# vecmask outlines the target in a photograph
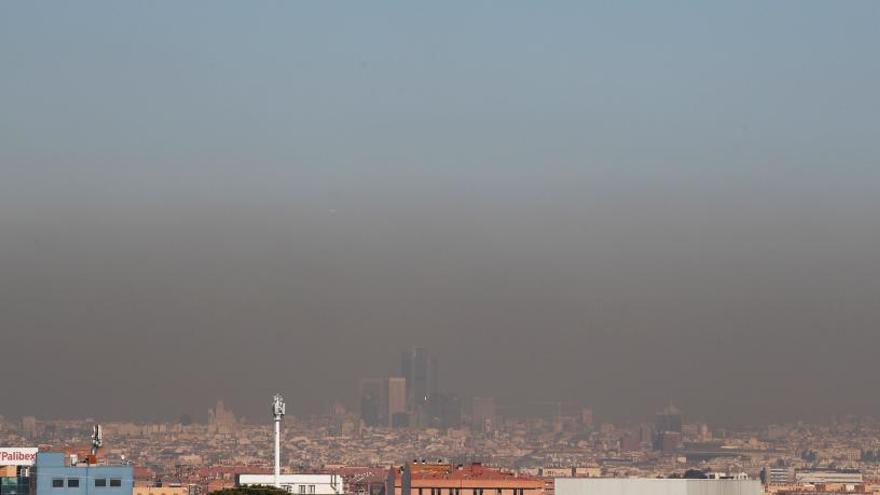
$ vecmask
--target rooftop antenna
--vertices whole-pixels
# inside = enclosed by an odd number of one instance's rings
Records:
[[[281,394],[275,394],[273,400],[272,409],[274,421],[274,455],[274,485],[276,488],[280,488],[279,480],[280,472],[280,425],[282,417],[285,415],[286,409],[286,405]]]
[[[91,452],[92,456],[96,456],[99,448],[103,447],[103,429],[100,424],[96,424],[93,428],[91,442]]]

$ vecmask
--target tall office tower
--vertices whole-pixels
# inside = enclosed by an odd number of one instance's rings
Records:
[[[387,411],[385,419],[386,425],[390,427],[396,426],[394,419],[396,415],[397,419],[406,414],[407,406],[407,395],[406,378],[402,377],[388,377],[386,381],[386,394],[387,402],[386,407]],[[399,419],[397,425],[403,422]]]
[[[586,408],[582,408],[580,413],[580,417],[582,426],[588,429],[592,429],[593,425],[593,413],[592,409]]]
[[[682,429],[682,412],[672,405],[670,405],[656,414],[655,421],[655,430],[661,432],[668,431],[681,433]]]
[[[431,354],[429,358],[428,381],[428,396],[436,396],[440,394],[439,377],[439,363],[437,357]]]
[[[642,423],[639,427],[640,438],[640,442],[645,445],[653,445],[654,439],[654,431],[650,424],[646,423]]]
[[[406,379],[407,387],[407,404],[409,412],[415,412],[419,409],[423,409],[431,396],[436,395],[439,391],[438,363],[436,358],[430,355],[426,348],[420,347],[414,347],[402,353],[401,366],[401,375]]]
[[[438,394],[429,395],[426,401],[422,403],[414,410],[411,419],[411,426],[419,428],[451,428],[461,426],[461,407],[459,397],[453,394],[437,393]]]
[[[444,394],[437,394],[437,404],[435,416],[439,419],[439,426],[443,428],[457,428],[461,426],[462,420],[462,410],[460,398],[454,394]]]
[[[667,433],[677,434],[680,439],[682,430],[682,412],[672,405],[670,405],[655,415],[655,425],[654,432],[655,436],[654,447],[657,450],[661,450],[664,444],[668,446],[674,439],[676,435],[668,435],[669,439],[663,440]]]
[[[361,418],[366,426],[379,426],[386,423],[385,398],[385,393],[384,380],[380,378],[364,378],[360,380],[359,393],[359,401]]]
[[[473,428],[480,431],[490,431],[494,429],[496,421],[496,407],[494,397],[474,397],[472,405],[472,415],[471,423]]]

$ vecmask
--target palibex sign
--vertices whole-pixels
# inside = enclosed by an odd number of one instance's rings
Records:
[[[31,466],[35,464],[38,448],[32,448],[0,447],[0,466]]]

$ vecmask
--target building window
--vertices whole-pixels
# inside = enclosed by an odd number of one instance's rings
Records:
[[[63,488],[64,484],[64,480],[62,479],[56,478],[52,480],[52,487],[55,488]]]
[[[306,494],[306,485],[299,485],[299,493],[302,494]]]
[[[310,495],[314,495],[316,492],[316,485],[309,485],[308,488],[308,492]]]
[[[94,481],[94,486],[97,487],[106,487],[107,485],[107,480],[103,478],[96,478]]]
[[[68,478],[67,481],[67,487],[70,488],[78,488],[79,486],[79,479],[77,478]]]
[[[121,479],[110,479],[110,487],[121,487]]]
[[[502,490],[503,489],[499,488],[495,490],[497,495],[502,495]]]

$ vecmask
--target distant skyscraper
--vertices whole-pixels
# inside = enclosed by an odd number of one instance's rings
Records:
[[[666,431],[659,435],[658,449],[664,453],[671,453],[681,448],[682,444],[682,435],[680,432]]]
[[[672,405],[670,405],[656,414],[655,421],[655,430],[659,432],[676,432],[681,433],[682,429],[682,412]]]
[[[670,405],[656,414],[654,432],[655,436],[654,447],[657,450],[662,450],[664,446],[668,447],[675,442],[680,441],[682,430],[682,412],[672,405]],[[674,435],[665,435],[670,432]]]
[[[460,398],[454,394],[437,394],[437,416],[439,420],[439,426],[443,428],[456,428],[462,425],[462,410]]]
[[[386,407],[384,380],[380,378],[363,378],[360,383],[359,392],[359,402],[361,418],[366,426],[379,426],[386,423]]]
[[[582,408],[580,412],[580,418],[582,426],[588,429],[592,429],[593,425],[593,413],[592,409],[586,408]]]
[[[385,419],[387,426],[391,427],[395,426],[394,422],[395,414],[399,418],[401,414],[405,414],[407,409],[407,395],[406,378],[402,377],[388,377],[386,383],[387,415]]]
[[[474,397],[472,405],[472,427],[477,430],[482,431],[488,431],[494,428],[496,421],[496,406],[494,397]]]
[[[424,407],[431,396],[438,394],[439,390],[438,363],[436,358],[430,355],[426,348],[420,347],[414,347],[402,353],[401,366],[401,375],[406,379],[407,393],[407,407],[412,412]]]
[[[650,424],[646,423],[642,423],[639,427],[640,441],[642,444],[649,445],[653,445],[654,441],[654,431]]]

